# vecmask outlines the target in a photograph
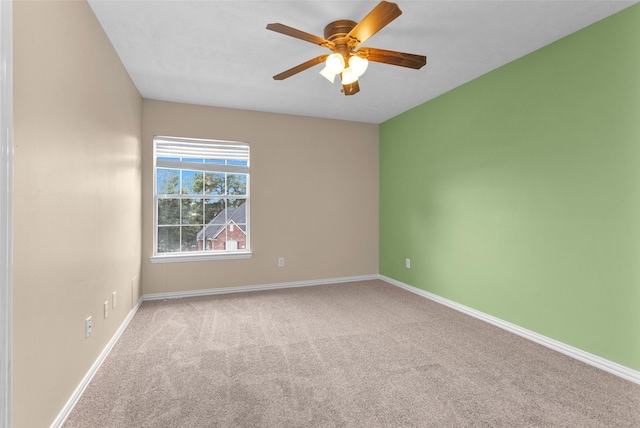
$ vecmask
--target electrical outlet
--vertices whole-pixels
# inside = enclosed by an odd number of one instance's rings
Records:
[[[85,333],[87,338],[91,335],[92,329],[92,318],[90,315],[85,321]]]
[[[407,269],[411,268],[411,262],[410,258],[406,258],[406,262],[405,264]]]
[[[112,294],[112,308],[114,309],[116,308],[117,300],[117,293],[115,290]]]
[[[106,301],[104,303],[104,318],[106,319],[108,316],[109,303],[110,302]]]
[[[278,260],[278,267],[284,267],[285,263],[285,261],[284,257],[280,257]]]

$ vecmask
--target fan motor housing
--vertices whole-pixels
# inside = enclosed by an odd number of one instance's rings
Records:
[[[356,22],[349,20],[338,20],[328,24],[324,30],[324,38],[334,43],[335,47],[333,51],[337,53],[341,53],[345,58],[346,62],[350,55],[351,49],[346,38],[349,33],[357,24]]]
[[[328,24],[324,30],[324,38],[328,40],[333,42],[339,38],[344,38],[357,24],[356,22],[349,20],[338,20]]]

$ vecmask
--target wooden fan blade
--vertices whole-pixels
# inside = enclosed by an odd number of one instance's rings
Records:
[[[421,69],[426,63],[426,56],[387,50],[374,48],[362,48],[357,51],[357,55],[367,59],[366,60],[415,69]]]
[[[355,40],[354,46],[357,46],[363,43],[381,29],[402,14],[402,12],[396,4],[390,2],[382,1],[349,32],[347,37]]]
[[[312,67],[325,61],[328,56],[325,54],[312,59],[296,66],[277,75],[273,76],[273,80],[283,80],[305,70]]]
[[[278,23],[269,23],[266,28],[269,30],[306,41],[314,44],[329,48],[330,49],[334,47],[334,43],[315,35]]]

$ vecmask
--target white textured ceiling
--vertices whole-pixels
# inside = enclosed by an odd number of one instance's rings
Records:
[[[321,47],[264,29],[268,23],[278,22],[322,37],[325,24],[338,19],[361,20],[379,1],[246,1],[88,0],[134,82],[144,98],[214,106],[376,123],[384,121],[567,35],[630,6],[639,1],[575,1],[571,0],[501,1],[396,1],[404,13],[367,41],[363,46],[427,55],[427,64],[421,71],[372,62],[360,80],[360,93],[347,97],[340,93],[338,78],[333,86],[319,74],[322,64],[282,81],[273,81],[272,76],[303,62],[329,51]]]

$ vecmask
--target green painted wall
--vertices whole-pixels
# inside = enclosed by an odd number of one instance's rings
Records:
[[[640,5],[636,5],[385,122],[380,127],[380,273],[634,369],[640,369]],[[411,269],[405,269],[405,258],[411,258]]]

